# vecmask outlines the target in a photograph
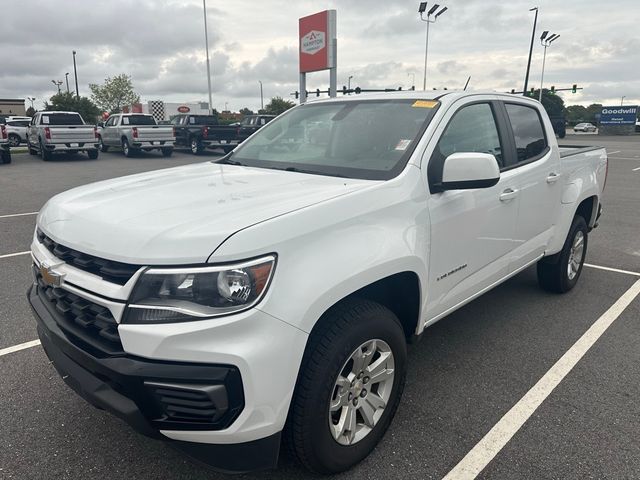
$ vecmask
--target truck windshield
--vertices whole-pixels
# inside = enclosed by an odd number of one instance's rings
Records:
[[[145,115],[134,115],[128,116],[123,117],[122,122],[123,125],[141,126],[152,125],[157,125],[154,117]]]
[[[42,114],[41,123],[42,125],[63,126],[85,125],[80,115],[76,113],[52,113],[50,114]]]
[[[382,180],[393,178],[402,171],[420,136],[432,118],[440,103],[434,100],[392,99],[325,102],[314,104],[306,104],[296,108],[267,124],[222,162],[265,168],[278,169],[342,177]]]

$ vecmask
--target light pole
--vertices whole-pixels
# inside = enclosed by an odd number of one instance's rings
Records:
[[[622,96],[621,99],[621,106],[623,106],[624,98],[625,100],[626,96]]]
[[[77,75],[76,58],[76,52],[77,51],[73,50],[73,57],[74,73],[75,81],[76,95],[78,99],[79,97],[78,79]]]
[[[209,114],[213,114],[212,101],[211,79],[210,66],[209,48],[208,41],[208,32],[207,21],[206,4],[206,0],[203,0],[204,27],[205,37],[206,60],[207,70],[208,93],[209,103]]]
[[[427,67],[428,53],[429,31],[429,25],[436,22],[437,18],[445,12],[449,7],[444,7],[434,15],[433,19],[431,17],[441,5],[435,4],[426,14],[426,18],[424,18],[424,14],[426,10],[427,6],[427,2],[420,2],[418,12],[420,15],[420,19],[427,23],[426,31],[425,54],[424,68],[423,87],[423,91],[426,90],[426,79]]]
[[[61,86],[63,82],[61,81],[51,80],[52,83],[57,86],[58,94],[62,93],[61,92],[60,86]]]
[[[260,92],[261,106],[261,110],[264,110],[263,95],[263,84],[261,80],[259,80],[260,88]]]
[[[34,110],[33,102],[34,102],[36,98],[34,97],[27,97],[27,98],[30,102],[32,110],[33,108]]]
[[[353,75],[349,75],[348,78],[348,86],[347,88],[349,92],[348,94],[350,95],[351,94],[350,89],[351,91],[351,80],[353,77]]]
[[[65,73],[65,75],[66,85],[67,93],[70,93],[69,86],[68,75],[69,77],[69,72]]]
[[[412,84],[411,89],[414,90],[415,90],[415,73],[407,73],[408,76],[412,76]]]
[[[523,95],[527,96],[528,81],[529,77],[531,63],[532,53],[537,22],[538,12],[539,11],[538,7],[533,7],[528,11],[535,11],[535,15],[532,34],[531,39],[529,54],[526,72],[524,84]]]
[[[543,59],[543,63],[541,77],[541,82],[539,94],[539,100],[541,103],[544,75],[545,66],[546,60],[546,53],[547,49],[551,44],[553,42],[561,36],[558,34],[552,34],[548,36],[549,31],[543,31],[543,32],[540,38],[541,44],[544,48]]]

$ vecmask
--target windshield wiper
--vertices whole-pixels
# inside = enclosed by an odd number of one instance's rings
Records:
[[[310,174],[328,176],[346,178],[348,178],[343,175],[336,174],[307,169],[302,169],[295,167],[265,167],[267,168],[292,172]]]
[[[232,160],[227,156],[217,161],[216,161],[212,163],[223,164],[238,166],[244,166],[244,164],[240,162]]]

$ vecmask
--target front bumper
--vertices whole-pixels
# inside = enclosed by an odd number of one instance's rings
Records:
[[[184,435],[208,433],[196,422],[175,421],[162,396],[168,394],[171,398],[171,389],[186,387],[192,391],[205,389],[215,411],[212,417],[215,421],[204,427],[209,430],[218,428],[224,429],[235,421],[245,406],[244,394],[240,372],[234,366],[148,360],[128,354],[98,358],[91,355],[74,343],[57,324],[55,320],[56,313],[38,295],[36,286],[32,286],[27,295],[36,319],[38,332],[43,348],[56,369],[68,385],[87,401],[98,408],[106,410],[124,420],[140,433],[155,438],[166,440],[179,449],[217,469],[232,472],[241,472],[274,467],[277,463],[280,441],[280,432],[248,442],[216,444],[185,441],[170,441],[162,431],[182,431]],[[178,395],[179,406],[192,405],[195,398]]]

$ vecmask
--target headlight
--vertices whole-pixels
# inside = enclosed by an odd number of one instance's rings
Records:
[[[123,322],[128,324],[167,323],[198,320],[233,313],[250,308],[259,302],[266,291],[273,273],[275,262],[275,254],[257,259],[232,265],[209,266],[188,268],[150,268],[143,273],[135,287]]]

